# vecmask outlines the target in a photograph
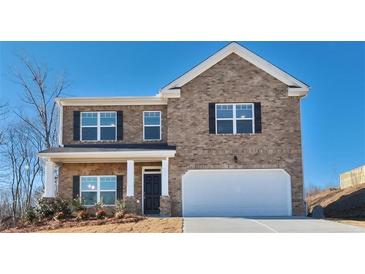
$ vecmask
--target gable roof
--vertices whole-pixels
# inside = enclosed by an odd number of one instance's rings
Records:
[[[184,74],[161,89],[158,95],[165,97],[180,97],[180,88],[211,67],[229,55],[234,53],[256,66],[288,86],[288,96],[305,96],[309,90],[309,86],[294,77],[286,72],[280,69],[236,42],[232,42]]]

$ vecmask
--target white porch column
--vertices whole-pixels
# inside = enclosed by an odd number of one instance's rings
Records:
[[[133,197],[134,195],[134,161],[132,160],[127,160],[127,196],[129,196]]]
[[[46,197],[55,197],[56,195],[56,191],[55,172],[55,163],[49,160],[46,160],[45,163],[45,191],[43,196]]]
[[[168,157],[166,160],[162,160],[161,177],[161,196],[169,196],[168,185]]]

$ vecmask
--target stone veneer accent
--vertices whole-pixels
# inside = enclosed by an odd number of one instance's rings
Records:
[[[169,99],[167,111],[168,119],[168,143],[177,146],[176,157],[169,160],[169,191],[172,204],[172,215],[182,215],[182,209],[181,177],[189,170],[194,169],[241,169],[283,168],[290,174],[292,185],[292,206],[294,215],[304,215],[301,143],[300,108],[300,97],[288,97],[287,86],[281,82],[235,54],[231,54],[186,84],[181,89],[181,98]],[[208,103],[232,103],[248,102],[261,102],[262,114],[262,134],[221,135],[209,134],[208,115]],[[238,158],[238,162],[234,162],[234,155]]]
[[[72,199],[72,186],[73,176],[89,176],[93,175],[97,176],[106,175],[123,175],[123,198],[126,198],[127,172],[127,167],[126,163],[65,163],[60,165],[60,175],[58,187],[58,195],[63,198],[68,199]],[[145,166],[156,166],[161,167],[161,162],[135,162],[135,183],[134,187],[136,206],[136,210],[138,214],[142,214],[142,168]]]
[[[81,144],[85,143],[89,144],[98,143],[115,143],[126,144],[149,143],[167,143],[167,105],[132,105],[128,106],[63,106],[63,144]],[[100,141],[96,142],[88,141],[73,141],[73,111],[123,111],[123,140],[111,141]],[[143,141],[143,111],[161,111],[162,135],[162,141]]]
[[[171,215],[171,198],[168,196],[161,196],[160,199],[160,216],[166,217],[170,217]]]
[[[137,203],[137,199],[134,197],[125,197],[125,202],[126,212],[129,213],[134,214],[141,213],[141,210],[139,208],[139,204],[141,203]]]

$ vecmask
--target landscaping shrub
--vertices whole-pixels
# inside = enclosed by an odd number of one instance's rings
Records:
[[[115,213],[115,218],[120,219],[122,219],[126,213],[126,209],[125,202],[123,200],[119,200],[116,202]]]
[[[98,209],[100,210],[97,210],[95,215],[97,219],[104,219],[106,216],[106,211],[102,209]]]
[[[80,199],[76,198],[71,201],[71,205],[70,208],[72,213],[76,213],[80,211],[85,210],[85,208],[82,203]]]
[[[36,210],[32,207],[31,207],[27,209],[26,209],[23,216],[23,220],[25,223],[29,223],[30,224],[35,222],[38,218]]]
[[[117,211],[118,212],[115,212],[114,216],[116,219],[120,219],[124,218],[125,214],[125,213]]]
[[[104,210],[104,204],[101,202],[99,202],[95,204],[95,207],[96,211],[100,210]]]
[[[37,213],[41,219],[49,219],[53,217],[56,213],[60,212],[64,213],[65,216],[69,216],[71,212],[70,205],[68,201],[61,198],[51,198],[53,199],[47,198],[42,198],[38,200],[38,205],[36,209]]]
[[[82,210],[78,212],[76,218],[77,221],[84,220],[86,220],[89,216],[88,212],[86,210]]]
[[[54,220],[59,221],[61,221],[65,219],[65,217],[66,217],[64,212],[57,212],[54,216]]]
[[[106,216],[106,211],[104,209],[104,204],[101,202],[97,203],[95,205],[96,212],[95,215],[97,219],[104,219]]]

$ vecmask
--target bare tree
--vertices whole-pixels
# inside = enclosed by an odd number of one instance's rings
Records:
[[[21,216],[25,209],[29,208],[32,203],[33,192],[35,183],[41,167],[37,153],[42,144],[36,137],[30,126],[23,121],[8,128],[5,135],[6,143],[2,151],[3,153],[4,162],[9,170],[8,179],[10,183],[11,205],[12,216],[14,223]]]
[[[31,60],[24,55],[19,57],[22,66],[12,69],[15,82],[22,88],[21,99],[25,104],[20,105],[21,110],[15,111],[15,115],[19,118],[14,122],[9,122],[7,127],[0,131],[0,138],[1,174],[4,178],[0,195],[1,215],[4,216],[10,212],[14,223],[22,216],[25,210],[31,206],[43,188],[42,166],[37,154],[40,150],[47,149],[57,144],[57,112],[55,98],[61,95],[67,85],[64,74],[60,74],[54,78],[49,77],[50,71],[47,66],[43,65]],[[0,106],[0,117],[5,113],[7,108],[4,106]],[[0,127],[5,124],[0,122]]]
[[[3,125],[2,121],[6,120],[5,119],[5,116],[7,112],[7,104],[0,104],[0,123],[1,121],[0,125]],[[0,127],[0,145],[4,144],[4,128],[2,127]]]
[[[51,85],[48,80],[49,70],[47,66],[42,66],[36,61],[32,61],[27,57],[23,55],[18,57],[24,66],[24,70],[17,69],[13,69],[15,78],[15,82],[21,86],[23,91],[22,96],[22,100],[29,106],[35,114],[34,119],[30,119],[25,113],[16,112],[17,116],[31,127],[35,134],[40,136],[44,148],[49,148],[57,143],[57,115],[55,98],[61,95],[61,94],[68,85],[65,79],[65,75],[61,74],[56,77]]]

